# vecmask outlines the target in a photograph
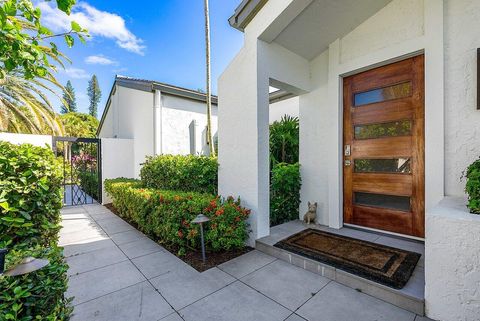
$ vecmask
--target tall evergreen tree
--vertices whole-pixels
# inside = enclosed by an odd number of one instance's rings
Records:
[[[89,114],[94,117],[97,117],[98,111],[98,104],[101,98],[101,92],[96,75],[93,75],[88,85],[87,92],[88,95],[90,100],[89,110]]]
[[[77,112],[77,107],[76,103],[75,90],[69,79],[66,84],[63,95],[63,98],[66,104],[61,106],[61,114],[65,114],[69,112]]]

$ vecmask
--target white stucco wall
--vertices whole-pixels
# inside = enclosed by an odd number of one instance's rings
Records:
[[[205,102],[181,98],[172,95],[164,94],[162,97],[162,153],[167,154],[181,154],[185,155],[190,153],[190,134],[189,129],[190,123],[194,120],[196,124],[196,154],[204,155],[208,154],[208,146],[206,143],[206,129],[207,123],[206,110],[206,106]],[[212,132],[214,136],[217,132],[217,117],[218,109],[216,105],[212,105]]]
[[[460,181],[461,174],[469,164],[480,156],[480,110],[476,109],[477,99],[476,90],[477,86],[476,79],[476,49],[480,47],[480,2],[475,0],[447,0],[445,4],[445,132],[445,171],[446,195],[464,195],[464,182]]]
[[[134,139],[129,139],[107,138],[102,138],[101,141],[102,169],[102,180],[122,177],[125,178],[135,178],[134,159]],[[102,184],[102,203],[105,204],[111,203],[111,199],[107,195]]]
[[[426,301],[426,312],[429,317],[436,320],[456,321],[465,320],[473,321],[480,320],[480,253],[479,249],[480,239],[480,216],[470,214],[465,206],[466,199],[462,197],[447,197],[439,205],[428,212],[426,223],[425,265],[426,289],[425,293]]]
[[[51,148],[52,142],[52,136],[48,135],[21,134],[11,133],[3,133],[3,131],[0,135],[0,141],[5,141],[9,142],[13,144],[30,144],[36,146],[43,147],[47,146]]]
[[[299,117],[299,96],[294,97],[270,104],[269,109],[269,122],[270,124],[276,121],[280,121],[284,115],[288,115],[294,117]]]
[[[138,178],[141,168],[146,156],[154,155],[154,93],[117,86],[114,94],[111,98],[111,104],[99,133],[99,138],[116,138],[133,139],[133,153],[134,177]],[[189,125],[194,119],[196,123],[196,154],[208,154],[205,136],[206,120],[206,106],[203,102],[161,93],[161,105],[160,117],[161,121],[161,147],[158,153],[167,154],[190,154],[190,136]],[[212,121],[213,133],[217,133],[217,108],[214,104],[212,108]]]
[[[120,86],[117,86],[115,93],[111,98],[111,104],[103,125],[99,135],[100,138],[113,138],[134,139],[133,150],[134,177],[139,177],[141,166],[147,155],[153,155],[153,93],[136,90]],[[131,157],[120,153],[117,157]]]
[[[312,71],[312,92],[300,96],[300,152],[299,157],[302,182],[301,193],[300,218],[307,210],[307,202],[318,202],[317,213],[317,223],[327,225],[329,224],[328,214],[329,190],[329,171],[328,158],[330,152],[328,147],[328,143],[325,139],[329,134],[329,130],[331,127],[331,120],[327,116],[331,107],[328,100],[328,61],[329,63],[328,50],[310,62],[310,66]]]
[[[447,195],[462,195],[464,183],[459,180],[464,168],[480,155],[480,111],[476,110],[476,48],[480,46],[480,2],[473,0],[394,0],[351,32],[331,43],[326,51],[308,62],[308,81],[300,80],[304,63],[295,54],[258,38],[273,34],[273,29],[285,19],[285,12],[294,1],[269,1],[245,30],[245,45],[220,79],[220,191],[240,196],[253,208],[252,222],[257,237],[269,232],[254,224],[264,224],[264,216],[268,211],[268,202],[265,198],[264,163],[264,79],[275,80],[305,90],[299,97],[300,131],[300,158],[303,184],[301,192],[301,215],[305,210],[307,201],[319,201],[319,223],[338,228],[343,225],[342,195],[342,77],[424,53],[425,58],[425,198],[427,228],[426,245],[427,256],[426,269],[427,276],[426,293],[427,314],[436,319],[449,320],[478,320],[478,294],[480,286],[478,278],[478,232],[472,218],[468,216],[469,223],[462,217],[437,215],[437,204]],[[234,91],[239,85],[246,89],[241,95]],[[237,118],[244,116],[242,127],[235,123]],[[254,154],[237,159],[238,152]],[[441,282],[444,273],[450,273],[445,282]],[[449,260],[448,264],[439,262],[441,258]],[[291,74],[286,73],[290,68],[294,69]],[[237,109],[243,106],[241,114]]]
[[[444,197],[443,184],[443,176],[437,174],[443,170],[443,114],[436,111],[443,106],[442,96],[437,94],[443,90],[443,72],[442,65],[443,57],[441,23],[439,28],[437,16],[442,17],[442,11],[437,8],[439,0],[394,0],[345,36],[330,44],[329,49],[310,62],[312,86],[311,92],[300,97],[301,138],[300,147],[300,155],[302,168],[302,177],[306,183],[302,188],[302,196],[301,214],[306,208],[305,202],[317,199],[320,205],[319,222],[337,228],[342,226],[342,136],[343,108],[341,78],[345,76],[420,53],[424,53],[427,61],[426,66],[428,83],[426,87],[426,204],[427,208],[435,205]],[[313,176],[316,180],[315,184],[308,183]],[[316,128],[318,122],[321,128]]]

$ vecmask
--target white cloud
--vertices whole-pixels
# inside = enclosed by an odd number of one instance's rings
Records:
[[[76,68],[72,68],[74,67],[70,68],[60,69],[60,73],[61,72],[65,74],[69,77],[75,79],[86,79],[90,78],[90,76],[84,69]]]
[[[37,5],[42,9],[42,22],[55,31],[66,31],[70,30],[72,20],[78,22],[82,27],[87,29],[92,37],[97,36],[103,37],[114,40],[118,46],[136,54],[143,55],[145,47],[142,39],[138,38],[126,27],[124,18],[116,14],[99,10],[85,2],[81,2],[74,6],[70,17],[47,2],[41,2]]]
[[[102,55],[91,55],[93,56],[88,56],[85,60],[86,63],[91,64],[109,65],[113,65],[117,64],[117,62],[106,57]]]

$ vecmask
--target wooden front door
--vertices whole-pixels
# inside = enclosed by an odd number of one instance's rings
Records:
[[[344,222],[357,225],[419,237],[424,237],[424,56],[422,55],[344,78],[344,166]]]

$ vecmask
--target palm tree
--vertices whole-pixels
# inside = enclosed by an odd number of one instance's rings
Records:
[[[207,109],[207,143],[209,146],[210,155],[215,157],[215,147],[213,143],[212,133],[211,116],[211,106],[212,102],[211,97],[211,77],[210,72],[211,74],[210,55],[210,34],[209,11],[209,5],[208,0],[204,0],[205,27],[206,54],[206,87]]]
[[[6,131],[20,133],[43,134],[62,135],[64,132],[63,126],[54,111],[51,103],[42,90],[46,90],[54,94],[58,97],[57,93],[49,87],[46,83],[53,85],[60,89],[64,89],[54,78],[48,75],[41,80],[37,78],[27,80],[20,75],[15,73],[10,73],[0,80],[0,131]]]

